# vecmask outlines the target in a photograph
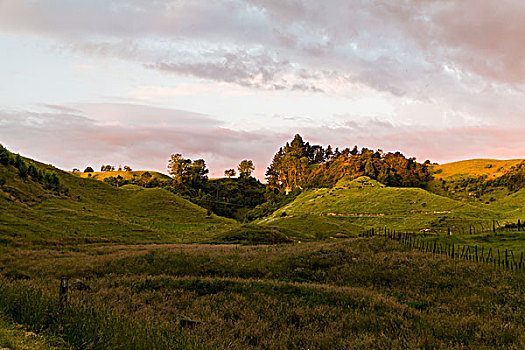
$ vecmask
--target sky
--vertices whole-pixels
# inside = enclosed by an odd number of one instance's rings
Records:
[[[0,0],[0,143],[12,151],[68,170],[110,164],[165,172],[170,155],[177,152],[190,159],[205,158],[211,177],[222,177],[224,169],[233,168],[243,159],[253,159],[257,175],[261,180],[276,150],[297,133],[312,144],[342,148],[355,146],[401,152],[407,156],[440,163],[471,158],[525,158],[525,2],[520,0],[435,0],[351,0],[112,0]]]

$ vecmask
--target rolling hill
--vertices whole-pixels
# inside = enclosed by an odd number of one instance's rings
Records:
[[[74,174],[82,178],[90,178],[103,181],[105,179],[110,177],[114,177],[121,176],[125,180],[129,180],[138,179],[146,172],[150,174],[154,178],[161,180],[170,180],[171,178],[167,175],[154,171],[105,171],[103,172],[75,172]]]
[[[229,225],[235,221],[213,215],[208,215],[206,210],[172,193],[162,189],[146,189],[129,185],[124,189],[119,189],[99,181],[79,177],[38,162],[25,160],[40,169],[57,174],[60,184],[60,191],[46,189],[43,185],[29,177],[21,177],[18,170],[12,165],[0,164],[0,240],[5,243],[31,241],[49,244],[58,244],[70,242],[102,242],[109,241],[120,242],[132,240],[136,242],[145,241],[173,242],[184,241],[196,241],[212,235],[210,229],[218,226]]]
[[[488,159],[471,159],[437,165],[432,165],[430,169],[436,179],[458,179],[468,177],[478,177],[486,175],[488,179],[493,179],[502,175],[509,171],[513,167],[524,161],[524,159],[512,159],[508,160]]]
[[[459,230],[468,228],[470,224],[474,225],[483,223],[486,225],[494,219],[500,219],[502,214],[493,210],[475,206],[440,196],[418,188],[399,188],[387,187],[376,181],[364,176],[354,180],[342,179],[332,188],[311,189],[304,192],[292,202],[277,211],[267,218],[260,221],[261,224],[275,226],[298,231],[307,229],[331,235],[337,232],[344,234],[359,232],[374,227],[381,227],[385,226],[399,230],[427,230],[434,231]]]

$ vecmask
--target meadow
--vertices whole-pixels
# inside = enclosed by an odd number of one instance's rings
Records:
[[[26,325],[31,331],[50,337],[59,336],[71,348],[200,349],[247,349],[251,348],[316,349],[343,349],[466,348],[479,349],[500,348],[519,349],[525,347],[524,275],[497,270],[487,266],[424,253],[378,237],[346,239],[339,241],[253,246],[185,244],[180,245],[73,246],[63,249],[38,248],[28,249],[2,248],[1,263],[4,268],[0,292],[0,311],[14,321]],[[89,292],[71,291],[67,304],[60,306],[58,294],[60,276],[80,278],[92,288]],[[182,315],[196,322],[190,326],[180,322]]]

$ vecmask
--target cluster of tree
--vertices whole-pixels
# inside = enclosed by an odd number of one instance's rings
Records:
[[[252,176],[244,176],[237,178],[229,178],[209,180],[203,188],[195,194],[197,195],[189,198],[195,203],[210,210],[216,214],[226,217],[234,218],[240,221],[245,221],[250,210],[261,204],[265,201],[266,186]]]
[[[133,177],[129,179],[125,179],[120,175],[108,177],[103,180],[105,182],[114,186],[119,187],[127,184],[131,184],[141,186],[146,188],[163,187],[167,187],[172,185],[172,181],[162,180],[158,178],[153,176],[151,173],[146,171],[140,175],[133,175]]]
[[[179,153],[171,155],[168,164],[168,172],[172,177],[175,185],[186,185],[195,188],[199,188],[203,186],[208,179],[207,175],[209,171],[206,167],[205,161],[202,159],[192,160],[188,158],[185,158]]]
[[[381,150],[375,151],[365,148],[359,151],[356,145],[351,151],[348,147],[340,152],[337,148],[334,152],[329,145],[325,150],[322,146],[306,144],[298,133],[292,141],[288,143],[276,153],[266,173],[269,190],[287,193],[297,188],[301,189],[309,187],[331,187],[340,179],[345,176],[357,177],[365,175],[377,180],[389,186],[404,187],[423,187],[427,184],[431,177],[426,164],[421,164],[415,161],[415,158],[407,158],[399,152],[384,154]]]
[[[244,213],[258,205],[264,201],[265,186],[255,179],[251,175],[255,168],[252,160],[242,160],[239,164],[237,168],[239,172],[239,178],[231,179],[237,174],[233,168],[225,171],[225,175],[229,179],[221,179],[209,181],[207,176],[208,172],[205,161],[202,159],[193,160],[185,158],[180,154],[172,154],[168,163],[168,171],[173,179],[172,183],[165,188],[184,197],[203,207],[208,209],[219,215],[243,220]]]
[[[114,166],[110,164],[102,164],[100,167],[100,171],[115,171],[115,166]],[[124,168],[124,171],[131,171],[131,167],[128,165],[124,165],[124,167],[123,167],[120,165],[119,165],[117,170],[121,172]],[[87,167],[84,171],[86,173],[90,171],[86,171],[86,170],[91,169],[91,172],[93,172],[93,170],[91,167]]]
[[[103,172],[115,171],[115,167],[111,165],[103,165],[105,164],[101,165],[100,171]]]
[[[11,165],[17,169],[20,177],[23,179],[31,180],[40,184],[46,189],[58,192],[61,192],[60,182],[59,178],[55,172],[41,169],[32,162],[25,161],[19,154],[13,154],[0,144],[0,164],[6,166]]]
[[[245,159],[240,162],[237,168],[239,172],[239,177],[251,177],[251,175],[255,169],[254,165],[252,160],[247,160]],[[224,171],[224,176],[230,178],[235,177],[237,173],[236,173],[235,169],[231,168]]]

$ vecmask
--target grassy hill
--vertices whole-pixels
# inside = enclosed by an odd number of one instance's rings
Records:
[[[433,179],[427,184],[426,189],[431,192],[439,195],[462,201],[467,201],[473,205],[485,207],[490,204],[493,210],[504,213],[506,209],[501,201],[514,192],[503,186],[482,186],[486,181],[498,178],[508,173],[514,167],[523,162],[523,159],[502,160],[488,159],[474,159],[438,165],[432,165],[430,169],[433,174]]]
[[[469,227],[469,224],[501,218],[501,213],[487,208],[482,208],[440,196],[418,188],[397,188],[387,187],[367,177],[361,177],[354,180],[342,179],[333,188],[312,189],[306,191],[300,195],[291,203],[278,210],[268,218],[261,220],[261,224],[278,226],[291,230],[301,231],[307,228],[330,235],[359,232],[372,227],[385,226],[399,230],[422,230],[444,231],[449,228],[454,229]]]
[[[103,181],[105,179],[110,177],[114,177],[121,176],[125,180],[133,180],[134,178],[139,179],[144,173],[148,172],[154,178],[161,180],[170,180],[171,178],[167,175],[154,171],[107,171],[103,172],[79,172],[73,173],[82,178],[90,178]]]
[[[478,177],[486,175],[489,180],[500,176],[509,171],[511,167],[515,166],[525,160],[523,159],[499,160],[497,159],[471,159],[437,165],[432,165],[430,169],[436,179],[456,179],[468,177]]]
[[[2,211],[0,218],[0,242],[36,241],[54,244],[71,242],[142,241],[174,242],[179,241],[197,241],[212,235],[211,228],[232,223],[234,221],[213,215],[209,216],[206,210],[182,198],[162,189],[146,189],[126,185],[126,189],[118,189],[100,181],[78,177],[43,164],[31,161],[36,167],[57,173],[60,182],[61,192],[47,190],[40,183],[33,181],[28,177],[22,178],[14,166],[0,164],[0,207]]]

